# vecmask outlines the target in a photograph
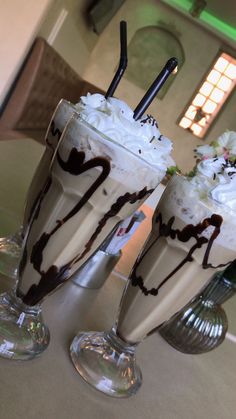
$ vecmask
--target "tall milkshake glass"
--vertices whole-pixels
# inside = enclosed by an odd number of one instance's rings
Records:
[[[236,214],[228,207],[219,203],[207,196],[199,197],[194,185],[187,178],[175,175],[169,183],[154,213],[153,218],[152,230],[131,272],[128,284],[123,295],[117,322],[109,333],[81,332],[74,339],[71,346],[71,357],[78,372],[87,382],[102,392],[115,397],[127,397],[135,393],[141,385],[142,379],[141,372],[136,363],[135,353],[136,345],[188,303],[204,286],[215,271],[230,263],[235,258],[236,244]]]
[[[3,357],[18,359],[29,359],[43,351],[49,343],[49,333],[41,318],[41,301],[61,285],[93,254],[116,224],[133,213],[160,182],[166,172],[157,167],[153,166],[141,157],[106,136],[81,118],[78,114],[74,114],[65,127],[51,164],[46,183],[38,199],[30,218],[29,227],[25,237],[19,271],[19,279],[14,293],[1,295],[0,314],[0,352]]]
[[[63,130],[68,120],[76,110],[74,106],[69,102],[65,100],[61,100],[57,106],[52,117],[45,136],[45,150],[41,159],[35,172],[27,194],[23,219],[23,224],[19,230],[11,236],[0,238],[0,272],[5,275],[16,279],[17,275],[17,271],[21,253],[22,241],[31,215],[37,202],[37,200],[43,188],[48,175],[51,161],[60,139]]]

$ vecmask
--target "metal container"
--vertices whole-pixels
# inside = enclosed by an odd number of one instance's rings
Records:
[[[168,321],[162,324],[158,330],[162,337],[172,346],[179,351],[190,354],[198,354],[205,353],[214,349],[220,345],[224,341],[228,326],[227,315],[220,305],[236,294],[236,277],[227,277],[221,272],[214,275],[210,282],[200,294]],[[233,272],[233,263],[231,270]]]
[[[97,289],[101,287],[104,283],[112,271],[119,260],[122,254],[121,250],[116,254],[112,254],[105,252],[107,251],[98,250],[95,254],[91,256],[89,260],[80,268],[75,272],[71,278],[73,283],[82,287],[93,289]]]

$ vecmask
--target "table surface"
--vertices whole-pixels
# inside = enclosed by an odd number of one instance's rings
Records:
[[[0,360],[1,375],[0,408],[0,418],[53,419],[101,418],[105,419],[125,417],[132,419],[142,418],[153,419],[234,419],[236,412],[236,382],[235,343],[227,338],[218,349],[207,354],[191,356],[180,353],[167,344],[157,333],[151,336],[138,346],[137,358],[143,374],[143,384],[137,395],[127,399],[113,399],[102,394],[93,389],[82,380],[74,368],[70,359],[68,348],[75,334],[80,330],[108,330],[114,322],[125,281],[122,277],[126,275],[133,260],[150,226],[150,208],[143,206],[147,218],[124,251],[123,257],[115,269],[122,274],[113,273],[100,290],[90,290],[79,287],[69,282],[43,303],[44,318],[51,331],[51,342],[48,349],[39,358],[24,362]],[[14,230],[20,222],[22,216],[25,194],[35,167],[44,148],[30,139],[16,141],[0,142],[0,233]],[[235,302],[233,298],[225,306],[229,320],[231,333],[236,335]],[[0,292],[12,286],[13,280],[0,276]]]

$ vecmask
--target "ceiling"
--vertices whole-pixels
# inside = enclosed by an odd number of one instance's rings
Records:
[[[207,5],[203,9],[200,14],[197,18],[191,16],[190,11],[194,3],[202,0],[161,0],[165,3],[181,12],[185,14],[185,16],[191,19],[194,19],[196,23],[200,24],[212,31],[223,39],[228,41],[229,44],[235,48],[236,48],[236,0],[206,0]]]
[[[235,28],[236,28],[236,0],[206,0],[207,2],[206,10],[213,15],[219,19],[230,25]]]

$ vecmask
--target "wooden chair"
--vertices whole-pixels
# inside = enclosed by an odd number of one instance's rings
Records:
[[[52,114],[54,109],[61,98],[66,99],[74,103],[78,101],[80,96],[88,92],[94,93],[97,92],[104,93],[102,90],[82,79],[65,61],[43,38],[37,38],[34,43],[22,67],[3,107],[0,117],[0,140],[13,139],[25,137],[29,137],[41,142],[44,140],[44,136]]]

